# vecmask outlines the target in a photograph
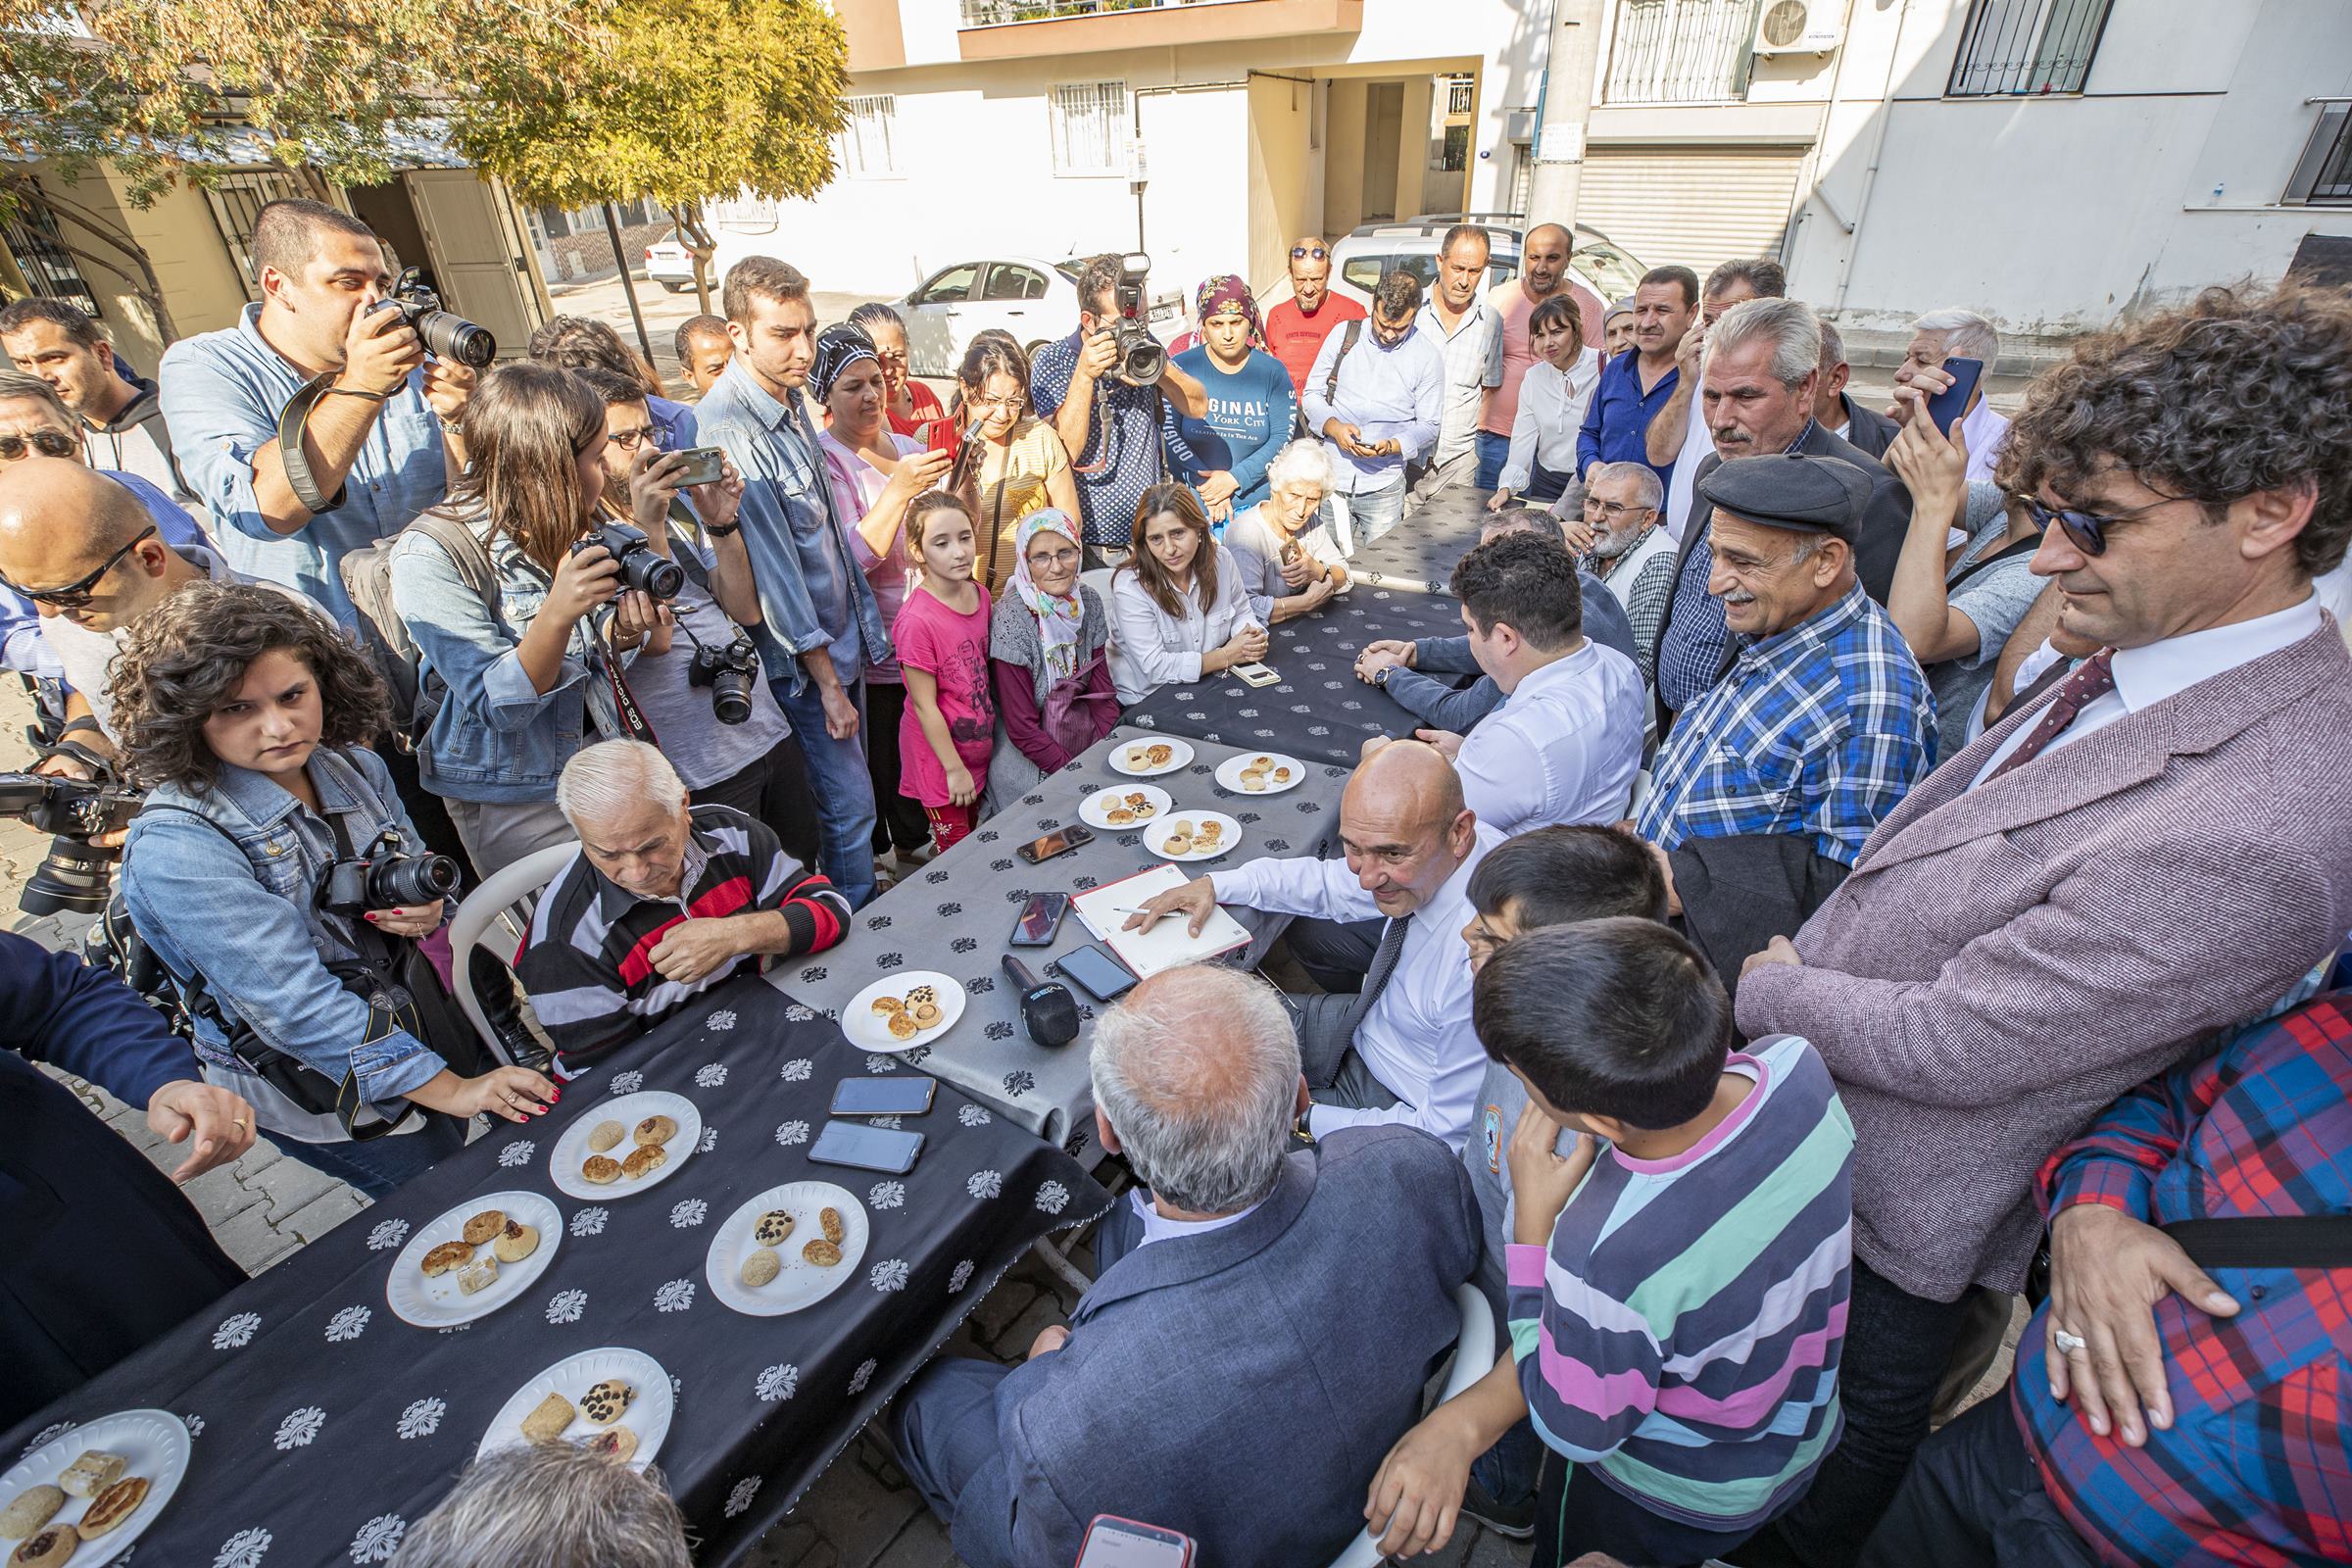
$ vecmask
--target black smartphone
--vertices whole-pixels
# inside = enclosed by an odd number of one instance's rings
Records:
[[[1070,904],[1070,895],[1062,892],[1045,892],[1032,895],[1024,905],[1008,945],[1015,947],[1041,947],[1050,945],[1054,941]]]
[[[855,1167],[890,1174],[904,1174],[912,1169],[926,1137],[923,1133],[878,1128],[860,1121],[829,1120],[808,1152],[813,1162]]]
[[[931,1108],[938,1081],[923,1074],[904,1074],[840,1080],[828,1112],[832,1115],[857,1117],[924,1114]]]
[[[1094,1517],[1085,1536],[1076,1568],[1189,1568],[1193,1561],[1194,1544],[1190,1538],[1171,1530],[1105,1514]]]
[[[1926,412],[1939,431],[1948,436],[1954,423],[1960,418],[1980,382],[1984,369],[1983,362],[1974,358],[1955,357],[1945,359],[1941,368],[1955,378],[1951,386],[1928,399],[1925,405]]]
[[[1098,944],[1088,944],[1048,964],[1049,971],[1068,980],[1101,1002],[1112,1002],[1139,983],[1137,977],[1107,950]]]
[[[674,484],[683,487],[718,482],[723,476],[724,449],[717,446],[700,446],[680,450],[677,455],[686,460],[674,477]]]
[[[1039,863],[1093,842],[1095,834],[1083,824],[1069,824],[1057,828],[1030,844],[1020,846],[1015,853],[1029,863]]]

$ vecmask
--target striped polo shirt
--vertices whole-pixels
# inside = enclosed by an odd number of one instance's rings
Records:
[[[786,954],[816,952],[840,941],[852,911],[822,874],[806,871],[786,854],[769,828],[729,807],[710,805],[692,807],[679,894],[666,900],[641,898],[612,884],[578,850],[541,896],[515,964],[538,1020],[557,1050],[557,1076],[576,1075],[587,1059],[624,1042],[760,959],[748,953],[690,985],[664,979],[653,966],[652,954],[671,928],[688,919],[716,919],[766,910],[782,912],[791,941]]]
[[[1671,1160],[1636,1160],[1612,1150],[1597,1159],[1556,1224],[1548,1249],[1514,1244],[1505,1250],[1513,1351],[1536,1429],[1547,1445],[1642,1507],[1686,1525],[1729,1532],[1762,1525],[1801,1494],[1842,1425],[1836,1386],[1850,1282],[1852,1125],[1818,1055],[1803,1039],[1782,1035],[1730,1057],[1728,1070],[1752,1076],[1756,1089],[1697,1146]]]

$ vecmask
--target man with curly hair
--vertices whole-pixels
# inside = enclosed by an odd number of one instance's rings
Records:
[[[2042,1229],[2035,1173],[2118,1096],[2194,1054],[2225,1028],[2270,1011],[2352,929],[2352,661],[2312,581],[2342,563],[2352,531],[2352,298],[2289,285],[2268,292],[2223,290],[2089,339],[2030,390],[2005,465],[2044,533],[2033,566],[2063,594],[2060,626],[2098,649],[2045,697],[2017,707],[1915,789],[1866,841],[1850,877],[1799,930],[1752,958],[1738,989],[1738,1021],[1745,1035],[1802,1034],[1822,1052],[1857,1127],[1852,1316],[1841,1377],[1846,1432],[1808,1496],[1740,1561],[1850,1564],[1909,1464],[1974,1291],[2019,1292]],[[2055,1220],[2049,1346],[2094,1434],[2134,1447],[2172,1417],[2162,1380],[2128,1376],[2177,1270],[2162,1238],[2115,1236],[2113,1210],[2083,1203]]]

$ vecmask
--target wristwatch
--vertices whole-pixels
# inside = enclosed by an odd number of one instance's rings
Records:
[[[1312,1146],[1316,1140],[1311,1128],[1311,1112],[1313,1107],[1310,1103],[1308,1108],[1298,1114],[1294,1123],[1294,1134],[1300,1142]]]
[[[1372,684],[1379,688],[1384,689],[1394,668],[1397,666],[1392,664],[1382,666],[1376,670],[1372,678]]]

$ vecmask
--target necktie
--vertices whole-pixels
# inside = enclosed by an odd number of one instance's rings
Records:
[[[1411,915],[1389,919],[1368,968],[1354,1007],[1350,1010],[1349,1023],[1350,1035],[1368,1014],[1394,976],[1398,965]]]
[[[2035,758],[2076,719],[2084,707],[2115,688],[2112,648],[2103,648],[2072,672],[2022,745],[2009,755],[1984,781],[1988,784]]]

